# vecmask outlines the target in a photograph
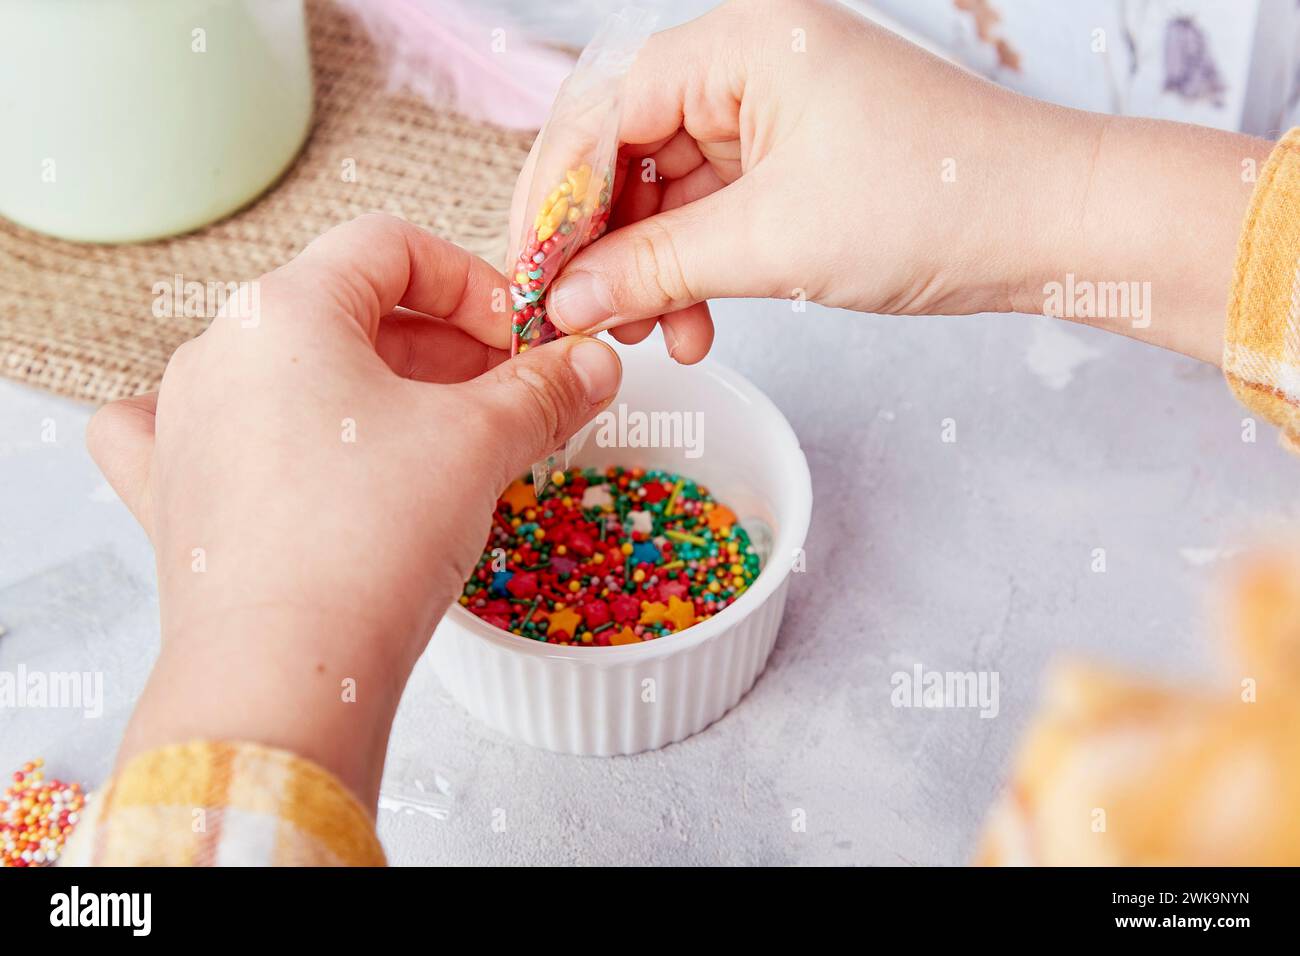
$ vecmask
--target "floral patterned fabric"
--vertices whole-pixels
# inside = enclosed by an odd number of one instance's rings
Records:
[[[1094,0],[1084,3],[1048,3],[1041,0],[850,0],[850,5],[870,15],[874,9],[962,65],[1018,91],[1073,107],[1111,113],[1159,117],[1272,137],[1300,120],[1300,7],[1295,0]]]

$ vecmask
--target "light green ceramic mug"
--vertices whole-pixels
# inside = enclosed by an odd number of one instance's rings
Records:
[[[130,242],[170,236],[209,224],[248,203],[277,179],[300,149],[311,123],[312,83],[302,0],[0,0],[0,214],[26,227],[63,238],[99,242]]]

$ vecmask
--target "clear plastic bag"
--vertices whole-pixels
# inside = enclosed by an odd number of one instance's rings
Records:
[[[548,321],[545,304],[550,282],[579,249],[600,236],[607,226],[614,193],[614,170],[624,82],[631,63],[653,28],[655,16],[639,9],[627,8],[608,17],[581,55],[574,70],[562,86],[534,150],[534,165],[527,195],[525,219],[511,245],[512,355],[544,344],[564,334]],[[532,468],[535,494],[542,495],[554,470],[566,468],[585,437],[585,430]]]

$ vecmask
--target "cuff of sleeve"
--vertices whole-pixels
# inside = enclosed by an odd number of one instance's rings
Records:
[[[1279,139],[1260,173],[1240,237],[1226,324],[1223,367],[1229,385],[1241,404],[1282,429],[1282,445],[1293,451],[1300,449],[1300,287],[1297,283],[1297,267],[1300,263],[1300,126]]]
[[[138,755],[88,800],[86,810],[61,859],[63,865],[139,866],[144,865],[189,866],[251,865],[256,866],[380,866],[386,863],[372,820],[352,794],[335,777],[317,765],[291,753],[250,743],[200,742],[165,747]]]

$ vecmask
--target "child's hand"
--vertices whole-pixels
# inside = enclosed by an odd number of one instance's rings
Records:
[[[1017,97],[930,56],[836,3],[745,0],[724,5],[695,21],[653,36],[638,58],[626,83],[620,157],[623,177],[609,235],[577,255],[554,285],[547,303],[550,317],[567,332],[617,327],[616,337],[628,343],[646,337],[658,318],[671,354],[684,363],[699,361],[711,346],[712,328],[705,299],[717,297],[799,297],[865,311],[921,313],[975,311],[988,305],[971,290],[971,267],[978,262],[985,285],[999,290],[1019,282],[1024,261],[989,262],[979,253],[1024,215],[1021,173],[986,162],[994,143],[979,127],[993,125],[999,138],[1009,134],[1001,119]],[[1029,153],[1059,150],[1061,144],[1026,134],[998,147]],[[943,157],[957,157],[956,182],[943,182]],[[986,203],[989,194],[1006,196],[1006,203]]]
[[[157,555],[163,641],[161,658],[130,729],[122,756],[163,743],[198,737],[253,740],[297,751],[332,769],[366,799],[377,786],[389,721],[406,676],[481,552],[499,491],[591,418],[617,390],[621,369],[612,349],[592,339],[568,339],[504,363],[509,336],[505,280],[483,261],[398,219],[369,215],[325,234],[289,264],[259,280],[259,311],[248,320],[224,316],[174,354],[158,393],[108,405],[93,418],[87,440],[102,470],[151,536]],[[355,703],[343,702],[346,680],[356,681]]]
[[[714,333],[705,299],[723,297],[807,298],[832,306],[892,314],[967,314],[986,311],[1043,312],[1046,285],[1072,274],[1092,282],[1149,282],[1155,315],[1070,316],[1214,361],[1222,350],[1222,322],[1237,235],[1252,185],[1240,175],[1246,160],[1262,162],[1269,145],[1243,136],[1169,123],[1110,117],[1057,107],[1013,93],[926,53],[840,5],[806,0],[733,0],[699,19],[650,38],[627,79],[621,138],[622,183],[608,234],[575,256],[549,291],[548,314],[558,327],[571,332],[610,329],[623,342],[640,341],[660,322],[671,355],[687,364],[707,353]]]

